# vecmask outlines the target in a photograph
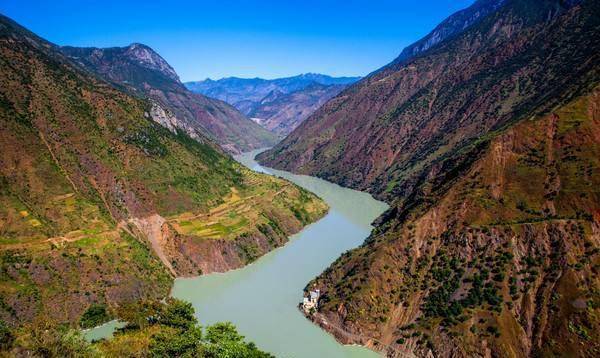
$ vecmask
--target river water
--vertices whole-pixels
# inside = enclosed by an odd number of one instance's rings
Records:
[[[171,296],[192,302],[200,322],[204,325],[222,321],[231,321],[248,340],[255,342],[260,349],[271,352],[278,357],[302,358],[307,357],[377,357],[377,354],[365,348],[356,346],[344,346],[336,342],[334,338],[305,318],[298,309],[298,303],[302,300],[303,289],[309,281],[322,272],[342,253],[361,244],[372,230],[370,223],[387,208],[386,204],[375,200],[368,194],[348,189],[314,177],[298,175],[259,166],[253,159],[259,150],[235,157],[240,162],[253,170],[283,177],[316,194],[328,203],[331,209],[325,217],[292,236],[286,245],[262,257],[252,264],[241,269],[221,274],[212,274],[191,278],[176,279]]]
[[[200,324],[206,325],[224,321],[231,321],[247,339],[256,343],[258,347],[279,357],[290,358],[368,358],[379,357],[376,353],[362,347],[341,345],[330,335],[304,317],[297,307],[303,296],[303,289],[309,281],[322,272],[344,252],[360,245],[372,230],[371,222],[387,208],[387,204],[375,200],[368,194],[348,189],[320,179],[262,167],[253,159],[259,150],[235,157],[239,162],[256,171],[285,178],[314,193],[327,202],[331,209],[324,218],[304,228],[301,232],[292,236],[286,245],[265,255],[252,264],[237,270],[194,277],[176,279],[170,295],[193,303]],[[90,340],[110,337],[115,329],[122,326],[123,322],[111,321],[106,324],[84,332],[85,337]]]

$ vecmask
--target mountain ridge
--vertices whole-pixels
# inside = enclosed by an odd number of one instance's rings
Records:
[[[6,325],[27,336],[29,327],[37,322],[75,327],[87,308],[102,304],[110,315],[125,305],[141,300],[159,300],[167,296],[175,276],[188,276],[225,271],[246,265],[271,250],[286,243],[288,236],[323,215],[327,206],[312,194],[281,179],[253,172],[239,164],[211,140],[197,141],[163,121],[168,110],[143,96],[135,96],[94,75],[71,60],[56,47],[7,18],[0,15],[0,146],[0,278],[0,323],[4,332]]]
[[[303,89],[297,90],[287,94],[275,89],[262,99],[257,107],[253,108],[249,116],[255,120],[259,120],[262,126],[272,132],[280,135],[283,137],[291,132],[320,107],[330,99],[337,95],[345,89],[347,85],[324,85],[316,82]]]
[[[506,0],[477,0],[474,4],[463,10],[457,12],[450,16],[441,23],[431,32],[421,39],[403,49],[400,55],[390,63],[392,65],[407,60],[426,51],[441,42],[464,31],[473,24],[499,8]]]
[[[506,0],[494,11],[424,51],[382,67],[326,103],[279,144],[257,158],[266,166],[320,177],[354,189],[365,190],[389,203],[391,208],[375,222],[375,230],[360,248],[348,251],[305,288],[322,292],[319,308],[307,316],[346,344],[360,343],[391,356],[544,356],[555,355],[596,356],[598,352],[598,287],[600,198],[595,181],[600,177],[598,91],[600,83],[600,20],[600,3],[592,1]]]
[[[93,47],[81,48],[66,46],[60,47],[61,51],[92,73],[123,89],[136,95],[150,98],[174,114],[176,119],[171,121],[174,127],[184,131],[194,139],[204,141],[205,136],[219,143],[227,152],[234,153],[270,146],[276,142],[275,136],[254,123],[225,102],[195,94],[187,90],[172,67],[157,53],[146,45],[135,43],[125,47],[97,48]]]

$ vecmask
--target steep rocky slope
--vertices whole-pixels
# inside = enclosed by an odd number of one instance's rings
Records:
[[[224,102],[193,93],[186,89],[171,66],[152,49],[142,44],[133,44],[127,47],[101,48],[90,48],[62,47],[61,51],[87,69],[114,84],[136,95],[149,98],[166,110],[159,115],[177,128],[184,130],[188,135],[202,142],[206,136],[218,143],[232,154],[273,145],[277,141],[275,136],[247,118],[234,108]]]
[[[0,221],[0,319],[15,327],[34,321],[75,322],[92,303],[107,304],[110,312],[122,304],[144,298],[157,299],[167,295],[174,275],[191,275],[240,267],[286,241],[287,236],[325,213],[325,204],[313,195],[288,182],[249,171],[225,154],[212,142],[197,142],[179,129],[168,128],[156,115],[156,103],[132,96],[90,75],[64,56],[57,47],[43,40],[5,17],[0,17]]]
[[[324,75],[308,73],[292,77],[271,80],[259,79],[226,78],[215,81],[208,79],[204,81],[190,82],[184,84],[192,91],[225,101],[229,103],[267,129],[279,135],[285,136],[294,129],[324,103],[332,97],[336,95],[347,86],[357,81],[359,77],[332,77]]]
[[[391,356],[412,352],[420,356],[487,356],[515,357],[534,356],[597,356],[600,352],[600,304],[598,271],[600,264],[600,88],[547,114],[519,124],[497,136],[485,146],[463,154],[462,162],[476,160],[453,173],[442,171],[424,183],[428,194],[408,200],[385,218],[363,246],[344,255],[308,286],[320,288],[323,292],[319,310],[312,318],[346,343],[362,343],[387,352]]]
[[[392,198],[402,195],[405,185],[437,161],[442,160],[487,132],[507,125],[536,108],[552,108],[560,98],[566,97],[594,82],[598,74],[598,43],[595,39],[597,29],[594,4],[588,4],[583,12],[578,5],[570,11],[559,1],[511,1],[467,31],[410,60],[385,68],[344,91],[323,106],[277,146],[259,156],[259,160],[271,166],[320,176],[348,186],[368,190],[383,198]]]
[[[267,165],[320,176],[351,187],[370,191],[391,204],[391,209],[378,220],[373,234],[363,247],[345,254],[310,285],[323,291],[320,308],[312,318],[343,341],[364,343],[398,357],[409,351],[420,356],[526,356],[549,355],[595,356],[599,355],[598,291],[600,199],[597,180],[600,174],[598,158],[600,59],[600,4],[596,1],[510,0],[500,2],[478,1],[473,8],[488,4],[499,6],[470,25],[421,52],[399,59],[334,97],[276,147],[258,158]]]

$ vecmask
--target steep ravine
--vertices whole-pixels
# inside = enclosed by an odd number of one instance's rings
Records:
[[[596,89],[591,95],[581,97],[553,112],[519,124],[492,139],[472,163],[453,178],[436,177],[431,180],[433,187],[427,197],[407,200],[404,206],[387,213],[364,246],[344,255],[307,287],[321,289],[323,294],[319,311],[310,318],[330,331],[343,342],[366,344],[394,356],[398,350],[408,350],[420,356],[463,356],[482,355],[520,357],[552,354],[582,356],[596,356],[600,348],[598,310],[600,306],[598,268],[600,264],[600,175],[600,92]],[[340,333],[330,326],[344,327]],[[355,339],[362,336],[374,339]]]

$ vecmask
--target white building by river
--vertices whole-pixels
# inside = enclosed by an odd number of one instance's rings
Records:
[[[310,291],[309,293],[309,297],[304,297],[303,300],[302,305],[303,309],[306,313],[310,312],[310,310],[314,308],[315,310],[318,306],[318,302],[320,295],[320,290],[316,289],[318,290]]]

